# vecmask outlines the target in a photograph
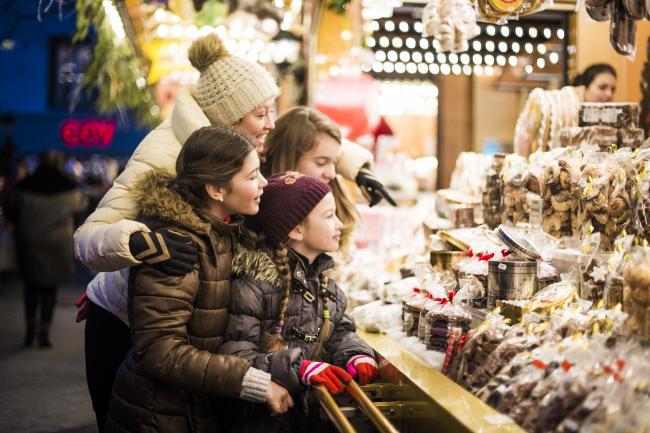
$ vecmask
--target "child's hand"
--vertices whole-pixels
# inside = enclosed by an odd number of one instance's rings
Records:
[[[358,383],[363,386],[372,381],[378,375],[378,368],[376,360],[373,357],[365,355],[357,355],[350,359],[347,364],[347,372],[353,377],[358,377]]]
[[[301,381],[304,385],[309,386],[317,384],[324,385],[331,394],[337,394],[343,392],[345,387],[353,378],[342,369],[327,363],[305,360],[301,364],[299,375]]]
[[[273,416],[286,413],[294,404],[293,399],[285,388],[271,381],[269,389],[266,398],[266,402],[272,412]]]

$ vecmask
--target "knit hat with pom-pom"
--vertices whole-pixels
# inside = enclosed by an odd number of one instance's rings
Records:
[[[188,57],[191,63],[201,74],[193,93],[195,99],[212,124],[233,125],[262,103],[269,99],[279,95],[279,90],[272,76],[261,65],[230,55],[220,38],[213,33],[194,41],[188,52]]]

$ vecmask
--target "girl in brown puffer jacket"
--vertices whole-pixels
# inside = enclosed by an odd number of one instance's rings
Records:
[[[250,138],[227,127],[205,127],[192,134],[180,153],[176,164],[177,178],[160,171],[151,173],[140,180],[134,192],[140,207],[141,219],[157,233],[164,230],[177,241],[195,244],[199,259],[192,271],[183,276],[169,276],[153,266],[157,260],[150,260],[132,269],[129,281],[128,313],[133,347],[119,369],[114,384],[106,427],[107,432],[212,432],[218,432],[220,427],[215,416],[214,397],[232,397],[262,403],[267,402],[278,412],[285,412],[292,403],[288,393],[272,383],[269,374],[251,366],[251,361],[240,357],[217,354],[227,324],[232,252],[239,232],[242,214],[256,214],[262,190],[267,183],[259,170],[259,159]],[[162,261],[168,253],[165,248],[159,248],[160,240],[152,232],[147,241],[153,251],[159,249]]]
[[[271,373],[273,380],[286,388],[305,410],[305,391],[309,385],[322,384],[333,394],[342,392],[346,384],[356,375],[362,385],[376,377],[377,369],[374,351],[356,334],[354,320],[345,314],[346,296],[325,273],[334,266],[333,259],[324,253],[338,250],[342,226],[336,215],[336,205],[329,186],[319,180],[292,171],[270,177],[254,223],[264,235],[267,250],[238,252],[233,262],[233,272],[236,276],[231,287],[230,316],[221,353],[238,355],[251,360],[255,367]],[[242,432],[305,431],[317,428],[318,417],[302,417],[297,407],[291,416],[269,418],[267,410],[259,405],[236,404],[230,413],[235,422],[234,431]]]

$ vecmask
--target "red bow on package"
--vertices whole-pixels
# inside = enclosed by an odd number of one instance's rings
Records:
[[[441,304],[441,305],[445,305],[452,302],[455,295],[455,291],[451,291],[447,294],[449,295],[445,298],[431,298],[435,301]]]

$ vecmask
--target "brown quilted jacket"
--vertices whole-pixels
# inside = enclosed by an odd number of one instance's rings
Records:
[[[235,356],[217,354],[222,342],[228,319],[232,249],[238,223],[208,222],[198,216],[180,196],[166,186],[171,177],[163,173],[151,173],[139,182],[134,191],[141,208],[142,218],[151,229],[165,227],[190,236],[199,251],[199,261],[192,272],[182,277],[170,277],[145,264],[132,268],[130,273],[128,311],[134,347],[121,366],[116,377],[106,427],[108,432],[219,432],[219,422],[216,418],[214,406],[216,396],[239,397],[244,376],[252,362]]]

